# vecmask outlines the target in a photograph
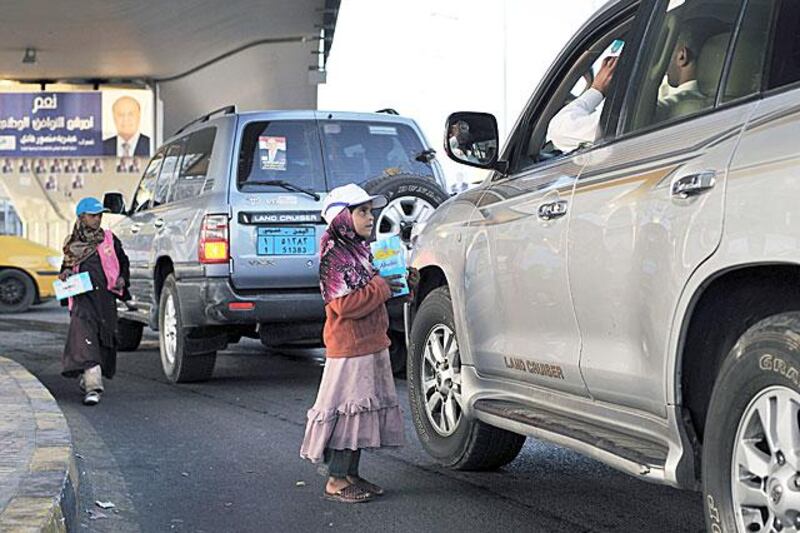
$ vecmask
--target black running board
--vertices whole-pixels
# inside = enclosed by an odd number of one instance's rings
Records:
[[[642,440],[606,427],[549,411],[510,401],[481,399],[474,403],[474,408],[479,419],[487,423],[528,435],[576,450],[629,473],[658,479],[663,476],[669,450],[666,445]]]

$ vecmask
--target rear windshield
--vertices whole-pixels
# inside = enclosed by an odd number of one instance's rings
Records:
[[[419,161],[415,158],[425,159],[422,153],[424,148],[419,137],[411,127],[402,124],[383,122],[344,121],[324,121],[321,125],[321,135],[325,152],[325,163],[329,182],[331,187],[349,183],[360,183],[386,175],[405,174],[424,176],[433,176],[433,170],[430,162]]]
[[[405,174],[427,177],[433,175],[432,166],[422,153],[425,149],[419,137],[413,129],[406,125],[387,122],[341,121],[324,121],[318,126],[315,121],[286,121],[257,122],[249,124],[244,129],[238,165],[237,182],[240,188],[270,190],[259,183],[280,180],[315,191],[325,191],[349,183],[362,183],[383,176]],[[324,160],[320,149],[324,150]]]
[[[318,191],[325,191],[325,181],[320,152],[320,143],[316,123],[312,121],[288,121],[255,122],[247,125],[244,130],[238,165],[237,181],[240,186],[250,186],[261,189],[257,184],[276,180],[289,182],[297,186]]]

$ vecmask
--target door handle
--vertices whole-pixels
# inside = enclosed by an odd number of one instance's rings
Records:
[[[162,228],[164,225],[164,219],[160,218],[158,218],[153,223],[156,228]]]
[[[538,215],[541,220],[550,220],[564,216],[567,212],[568,201],[564,200],[560,200],[552,202],[541,204],[538,210]]]
[[[134,234],[138,233],[141,229],[141,224],[136,223],[131,225],[130,230],[131,233]]]
[[[716,185],[716,171],[705,171],[680,177],[673,181],[671,189],[672,196],[682,198],[686,198],[698,195],[711,189]]]

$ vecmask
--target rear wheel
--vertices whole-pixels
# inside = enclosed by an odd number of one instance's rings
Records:
[[[792,312],[777,315],[761,321],[742,335],[723,363],[715,383],[709,406],[703,446],[703,481],[708,532],[800,532],[800,313]]]
[[[462,392],[460,351],[453,315],[452,304],[448,287],[441,287],[431,292],[420,305],[412,326],[407,364],[407,373],[409,400],[415,427],[421,442],[426,451],[444,466],[464,470],[488,470],[498,468],[510,462],[517,456],[525,441],[523,436],[490,426],[465,415]]]
[[[133,321],[125,319],[119,319],[117,323],[117,347],[119,351],[128,352],[137,350],[140,344],[143,333],[143,324]]]
[[[20,313],[28,310],[35,300],[36,294],[36,290],[33,280],[27,275],[21,271],[10,269],[0,271],[0,313]]]
[[[159,308],[159,346],[163,370],[167,378],[173,383],[179,383],[201,381],[207,380],[212,376],[216,358],[216,351],[211,351],[207,353],[191,354],[187,352],[187,341],[191,333],[190,329],[183,326],[180,310],[179,299],[174,277],[171,273],[166,279],[162,289]]]

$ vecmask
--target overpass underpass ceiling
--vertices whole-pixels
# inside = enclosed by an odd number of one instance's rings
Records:
[[[304,39],[319,39],[321,27],[326,26],[328,52],[332,39],[340,0],[171,0],[167,1],[143,0],[83,0],[79,2],[52,0],[28,0],[24,2],[3,2],[2,31],[0,35],[0,79],[39,81],[44,80],[163,80],[180,76],[225,55],[259,43],[300,41]],[[36,62],[32,64],[22,62],[27,47],[36,49]],[[317,66],[319,56],[308,54],[307,66]],[[295,69],[303,65],[290,65]]]

